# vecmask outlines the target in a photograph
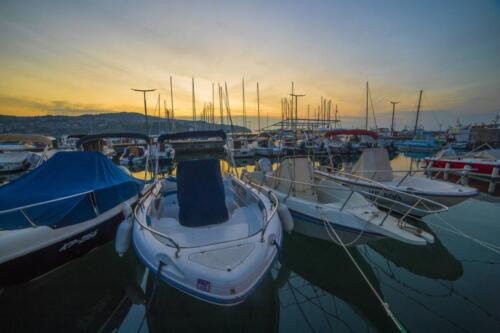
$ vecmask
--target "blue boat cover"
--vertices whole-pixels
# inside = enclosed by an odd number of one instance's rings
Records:
[[[179,223],[184,226],[195,227],[209,225],[223,222],[228,219],[228,211],[225,202],[225,193],[219,161],[214,159],[184,161],[179,164],[177,170],[177,193],[179,208]]]
[[[0,230],[18,229],[32,226],[30,220],[37,225],[46,225],[56,228],[89,220],[138,194],[144,186],[144,182],[130,176],[112,163],[109,159],[99,152],[79,152],[59,152],[39,167],[10,183],[0,187]],[[14,209],[67,197],[75,195],[73,197],[20,210]]]

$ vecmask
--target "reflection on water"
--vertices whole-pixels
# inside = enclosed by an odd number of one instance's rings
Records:
[[[5,289],[0,295],[0,332],[241,332],[390,332],[396,330],[394,325],[342,249],[333,244],[292,233],[286,236],[281,259],[262,285],[246,302],[231,308],[219,307],[196,300],[162,283],[155,286],[155,277],[146,270],[130,250],[124,258],[119,258],[114,251],[114,244],[110,243],[33,282]],[[450,226],[435,216],[427,216],[423,228],[435,235],[436,243],[425,247],[417,247],[390,240],[383,240],[352,248],[350,252],[399,321],[410,331],[419,332],[437,331],[454,332],[500,332],[500,254],[450,231]],[[453,207],[441,217],[448,223],[473,237],[497,245],[500,238],[500,198],[482,195]],[[394,170],[406,170],[412,162],[409,158],[399,155],[391,160]],[[244,168],[252,169],[253,160],[240,160],[237,165],[240,172]],[[137,177],[148,179],[152,175],[142,170],[136,170],[131,173]],[[172,172],[171,168],[167,167],[162,172]],[[223,168],[228,168],[227,162],[223,162]],[[345,159],[342,163],[353,162]]]

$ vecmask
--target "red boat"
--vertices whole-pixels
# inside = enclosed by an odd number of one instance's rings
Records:
[[[499,174],[500,164],[500,149],[491,149],[480,151],[467,153],[462,155],[458,155],[451,149],[440,152],[436,157],[429,157],[425,159],[425,167],[434,171],[441,169],[444,170],[449,170],[450,172],[457,171],[468,170],[470,175],[486,177],[497,178]]]

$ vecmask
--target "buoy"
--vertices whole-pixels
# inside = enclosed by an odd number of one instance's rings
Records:
[[[115,243],[115,249],[119,256],[121,257],[126,253],[130,246],[131,240],[132,231],[133,223],[132,208],[127,204],[123,204],[123,214],[125,219],[119,225],[117,229]]]
[[[278,207],[278,213],[283,228],[287,233],[291,233],[294,227],[294,222],[290,212],[286,205],[282,204]]]

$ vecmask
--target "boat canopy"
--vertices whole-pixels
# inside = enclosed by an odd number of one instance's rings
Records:
[[[357,162],[353,165],[352,172],[354,174],[380,182],[391,181],[393,177],[392,170],[387,150],[383,148],[366,148],[361,155]]]
[[[80,139],[76,144],[77,148],[84,144],[90,142],[102,139],[109,138],[126,138],[141,139],[149,143],[151,142],[151,138],[148,136],[144,134],[138,133],[103,133],[101,134],[87,135],[81,138]]]
[[[500,160],[500,149],[487,149],[489,150],[485,150],[478,152],[474,153],[474,157],[486,160]]]
[[[365,136],[369,136],[376,140],[379,136],[377,132],[372,131],[357,129],[335,129],[337,130],[332,130],[326,133],[325,132],[325,137],[334,137],[338,135],[354,135],[359,136],[363,135]]]
[[[33,143],[37,142],[44,143],[49,146],[52,146],[55,139],[54,138],[41,135],[29,134],[0,134],[0,142],[4,142],[13,141],[18,142]]]
[[[220,223],[226,221],[229,216],[225,201],[225,193],[219,161],[214,159],[184,161],[179,164],[177,170],[177,195],[179,207],[179,221],[181,225],[189,227],[196,227]]]
[[[276,172],[276,178],[271,178],[269,183],[277,190],[284,193],[292,193],[292,195],[308,200],[317,201],[317,194],[314,187],[315,182],[314,179],[314,169],[311,161],[306,157],[297,157],[293,158],[287,158],[282,160]]]
[[[102,154],[97,152],[74,151],[76,152],[59,152],[39,167],[12,182],[0,187],[0,230],[18,229],[42,225],[57,228],[86,221],[103,213],[138,194],[144,186],[144,182],[128,175]]]
[[[219,137],[226,141],[226,133],[222,130],[207,130],[205,131],[192,131],[182,132],[163,134],[158,137],[158,142],[160,143],[164,141],[189,139],[190,138],[206,138]]]

